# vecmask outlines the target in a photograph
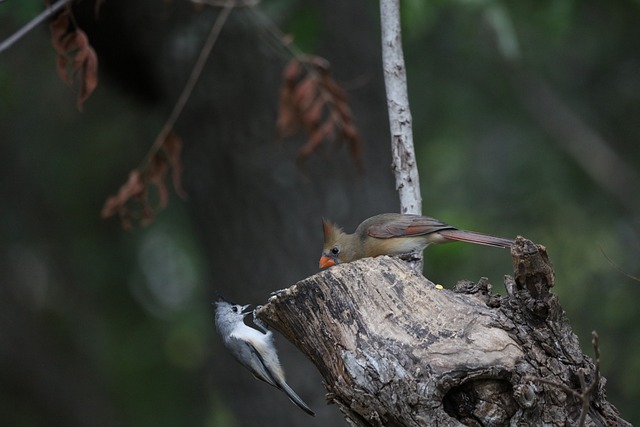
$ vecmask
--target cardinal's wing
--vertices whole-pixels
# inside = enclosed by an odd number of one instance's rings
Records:
[[[455,228],[441,221],[431,217],[415,215],[397,215],[379,224],[373,225],[367,228],[367,234],[372,237],[384,239],[399,237],[424,235],[436,232],[442,230],[450,230]]]

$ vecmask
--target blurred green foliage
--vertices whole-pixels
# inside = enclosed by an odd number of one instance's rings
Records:
[[[637,149],[640,109],[640,52],[638,24],[640,13],[636,3],[626,2],[581,4],[569,1],[503,3],[477,2],[473,7],[432,2],[428,13],[437,17],[421,37],[406,44],[406,56],[415,135],[420,159],[424,212],[461,227],[508,236],[520,234],[546,246],[557,274],[557,292],[587,355],[592,355],[591,330],[599,331],[603,373],[608,379],[607,387],[609,398],[633,424],[640,419],[635,403],[639,395],[636,355],[640,333],[636,326],[640,316],[634,306],[640,295],[640,284],[618,271],[617,266],[632,275],[639,276],[638,254],[640,249],[638,186],[627,193],[634,210],[627,209],[593,180],[590,171],[582,169],[556,138],[540,127],[520,101],[505,62],[505,53],[500,51],[501,39],[515,37],[511,45],[521,47],[516,59],[523,68],[545,79],[550,87],[638,174],[640,155]],[[501,290],[501,275],[510,270],[502,257],[482,249],[452,245],[427,250],[427,275],[447,286],[462,278],[475,279],[488,274],[496,290]],[[508,20],[510,25],[498,24],[487,13],[499,6],[501,19]],[[406,20],[410,31],[415,18]],[[472,258],[474,265],[464,264]]]
[[[640,2],[539,1],[409,1],[403,2],[406,57],[425,212],[456,226],[503,236],[522,235],[546,246],[557,273],[557,293],[588,355],[591,330],[599,331],[603,375],[607,377],[608,396],[629,422],[640,423],[640,411],[635,403],[640,396],[640,337],[639,284],[620,273],[610,261],[632,275],[640,276],[639,211],[624,206],[600,186],[524,108],[504,62],[512,61],[541,78],[638,173],[640,126]],[[130,234],[120,231],[116,223],[99,220],[101,204],[143,156],[162,123],[162,116],[103,82],[80,115],[75,109],[74,94],[55,75],[55,57],[46,33],[41,27],[0,56],[0,159],[3,202],[0,209],[4,295],[27,309],[25,333],[49,336],[34,348],[44,351],[42,363],[60,367],[73,366],[72,352],[92,367],[86,393],[110,396],[118,418],[125,425],[145,426],[184,425],[233,426],[235,421],[219,399],[225,390],[203,390],[213,331],[206,291],[206,261],[184,206],[175,200],[151,227]],[[450,288],[456,280],[488,276],[499,293],[503,274],[511,273],[510,259],[499,251],[467,245],[450,245],[427,250],[425,270],[429,278]],[[55,410],[30,406],[22,390],[3,386],[15,378],[6,373],[0,375],[0,418],[15,426],[66,425],[48,418]],[[286,28],[304,49],[310,51],[325,31],[311,4],[302,2]],[[41,1],[9,0],[0,5],[0,36],[5,37],[41,10]],[[10,311],[1,316],[2,335],[18,340]],[[65,384],[50,388],[61,393]],[[13,357],[7,346],[2,356]],[[637,199],[640,187],[628,197]]]
[[[321,27],[321,24],[317,18],[317,12],[313,7],[313,3],[302,3],[297,9],[294,14],[294,19],[292,19],[284,30],[288,34],[293,36],[293,43],[303,52],[311,53],[315,51],[317,47],[317,43],[320,37],[322,37],[322,32],[327,30]]]
[[[6,0],[2,3],[0,3],[0,18],[5,22],[16,24],[20,22],[27,22],[43,11],[43,2],[39,0],[22,0],[20,1]],[[3,26],[2,35],[2,41],[6,37],[11,34],[12,25]]]
[[[122,425],[176,425],[201,423],[211,406],[198,376],[203,375],[212,321],[209,302],[203,292],[206,273],[201,251],[182,204],[173,202],[152,227],[128,233],[121,230],[117,221],[101,221],[99,212],[107,195],[114,192],[128,172],[140,161],[162,122],[163,118],[103,82],[82,115],[75,107],[74,91],[62,82],[55,71],[55,55],[45,30],[39,27],[0,56],[0,125],[3,205],[0,209],[2,242],[3,300],[11,305],[14,298],[28,311],[3,314],[0,330],[8,349],[3,355],[3,371],[8,360],[24,357],[8,351],[13,333],[28,337],[48,335],[36,362],[51,371],[73,369],[75,356],[93,369],[88,374],[81,368],[41,392],[56,395],[64,402],[66,394],[86,395],[86,401],[59,403],[62,411],[91,403],[92,394],[105,395],[113,403],[117,416],[107,408],[95,412],[95,417],[114,417]],[[0,377],[0,412],[3,424],[15,426],[73,425],[53,408],[39,407],[38,400],[20,399],[28,391],[9,388],[9,378]],[[27,12],[22,2],[10,1],[0,6],[2,31],[17,27]],[[30,320],[21,330],[14,330],[21,315]],[[16,15],[6,17],[8,8]],[[15,345],[13,352],[25,350]]]

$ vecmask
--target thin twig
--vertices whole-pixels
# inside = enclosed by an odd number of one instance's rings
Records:
[[[599,247],[601,252],[607,261],[616,269],[622,274],[631,279],[640,282],[640,278],[632,275],[628,273],[621,268],[610,259],[605,252],[602,247]]]
[[[286,36],[272,20],[262,12],[256,8],[250,8],[249,11],[255,20],[264,24],[257,27],[266,29],[266,33],[278,42],[278,46],[283,48],[287,52],[288,56],[295,58],[304,68],[307,73],[317,78],[320,78],[320,74],[317,70],[308,60],[308,55],[303,52],[295,43],[284,41]],[[333,101],[333,97],[322,86],[320,93],[325,103],[329,103]],[[332,110],[329,112],[336,123],[343,123],[336,111]],[[194,1],[216,2],[220,0],[191,0]]]
[[[584,370],[580,370],[577,375],[580,382],[581,393],[572,389],[562,383],[538,377],[530,376],[523,377],[523,381],[532,381],[548,385],[559,389],[568,394],[573,396],[581,401],[581,411],[577,426],[582,427],[585,425],[586,419],[589,409],[591,398],[598,386],[600,374],[600,356],[598,335],[596,331],[592,331],[592,344],[594,348],[595,360],[594,380],[588,385],[586,383]]]
[[[43,21],[71,2],[73,0],[61,0],[56,3],[48,7],[24,26],[2,42],[0,45],[0,53],[9,48],[30,31],[39,25]]]
[[[227,3],[227,0],[190,0],[193,4],[206,5],[216,7],[225,7]],[[245,7],[251,7],[255,6],[259,4],[260,0],[236,0],[234,4],[234,8]]]
[[[267,35],[277,42],[277,46],[282,48],[288,56],[297,60],[309,75],[321,82],[322,77],[316,66],[315,67],[309,59],[309,55],[305,54],[293,41],[285,42],[286,36],[274,22],[266,15],[257,8],[249,8],[248,12],[255,22],[263,24],[255,26],[265,30]],[[330,105],[334,103],[334,97],[322,83],[319,87],[319,94],[326,105]],[[345,129],[345,122],[335,108],[329,108],[328,113],[333,121],[341,128]],[[190,0],[192,1],[217,2],[220,0]],[[244,0],[248,2],[253,0]]]
[[[579,399],[582,399],[582,393],[580,393],[575,390],[570,388],[564,384],[559,382],[539,377],[531,376],[526,376],[522,378],[522,382],[537,382],[543,384],[549,385],[559,389],[566,393],[571,395]]]
[[[594,348],[595,360],[595,367],[594,378],[590,385],[586,388],[584,377],[584,373],[581,371],[579,376],[583,390],[582,397],[583,395],[583,403],[580,418],[578,424],[580,426],[584,426],[589,408],[590,400],[598,386],[600,373],[599,369],[600,361],[600,355],[598,341],[598,335],[596,331],[592,331],[592,344]]]
[[[210,53],[231,11],[235,6],[236,0],[226,0],[222,9],[213,25],[206,41],[203,47],[187,81],[171,113],[143,161],[140,169],[145,169],[156,154],[161,148],[187,103],[207,61]]]
[[[297,57],[298,54],[302,55],[301,50],[292,42],[291,37],[287,37],[270,18],[257,8],[245,8],[244,10],[249,20],[251,20],[253,25],[261,34],[268,46],[273,49],[276,54],[283,59],[288,60],[292,57]]]
[[[581,369],[578,373],[580,384],[583,391],[582,396],[581,394],[582,403],[580,415],[578,422],[578,426],[584,426],[589,407],[589,398],[591,394],[592,386],[595,382],[594,380],[589,388],[586,384],[586,381],[584,375],[584,373]]]
[[[257,8],[250,8],[246,10],[255,21],[263,25],[256,25],[257,28],[265,30],[267,35],[277,42],[275,46],[282,48],[285,52],[287,58],[292,57],[298,60],[309,73],[317,73],[314,67],[310,65],[306,59],[307,55],[292,41],[285,41],[287,37],[274,22],[270,18]]]
[[[595,377],[591,387],[596,388],[599,383],[600,371],[600,358],[599,341],[599,337],[595,329],[592,333],[592,345],[594,349],[595,362]]]

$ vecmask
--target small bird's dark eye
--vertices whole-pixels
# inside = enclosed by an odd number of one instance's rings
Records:
[[[332,249],[330,250],[333,255],[338,255],[338,254],[340,251],[341,250],[337,247],[332,247],[334,248],[330,248]]]
[[[238,307],[236,306],[232,306],[232,310],[235,314],[238,310]]]

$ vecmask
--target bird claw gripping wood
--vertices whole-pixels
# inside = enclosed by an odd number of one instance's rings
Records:
[[[257,317],[257,312],[261,307],[262,309],[262,305],[257,305],[252,312],[253,319],[253,323],[266,334],[268,331],[268,326],[262,320]]]

